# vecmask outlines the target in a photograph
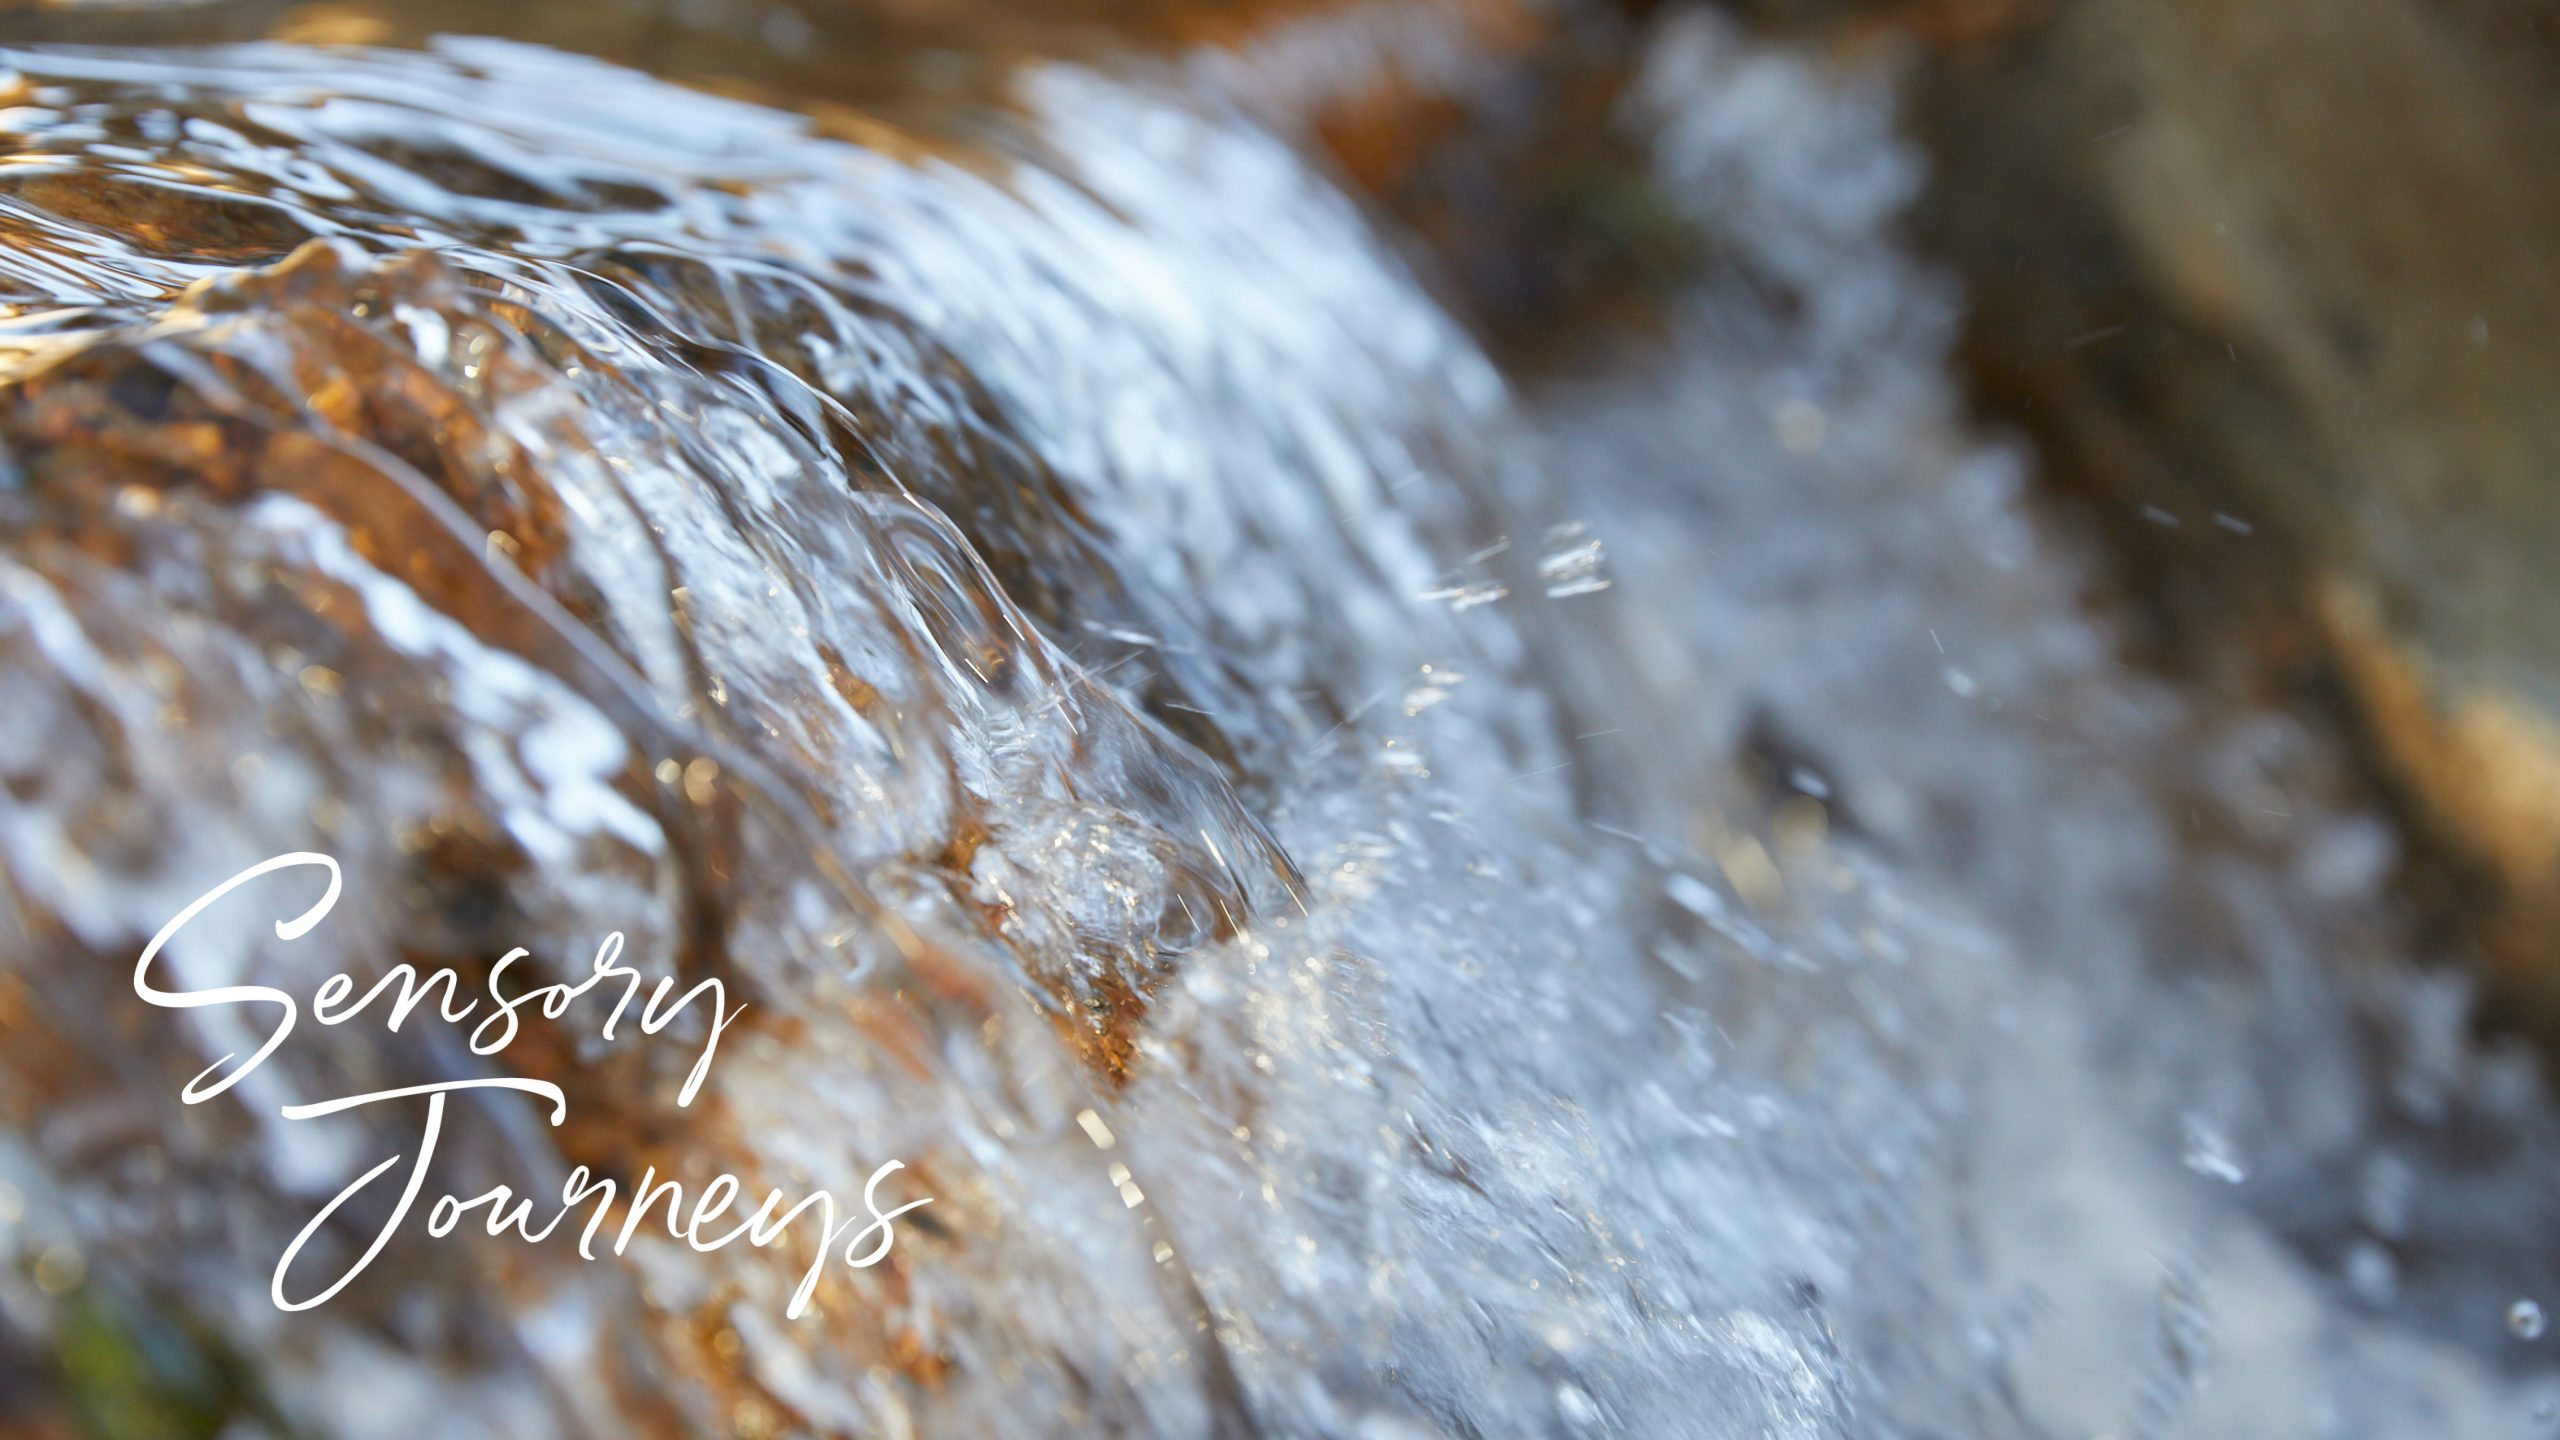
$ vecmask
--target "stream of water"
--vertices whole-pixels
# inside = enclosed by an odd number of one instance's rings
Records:
[[[2119,662],[2073,537],[2028,508],[2025,454],[1971,430],[1944,359],[1960,300],[1893,238],[1921,172],[1893,133],[1891,85],[1686,16],[1657,27],[1623,127],[1721,259],[1643,356],[1515,385],[1282,119],[1237,104],[1232,55],[1019,63],[965,106],[759,104],[532,43],[447,37],[419,47],[20,48],[0,55],[0,980],[1,1374],[128,1433],[266,1435],[2281,1436],[2530,1435],[2554,1385],[2507,1309],[2560,1286],[2549,1106],[2527,1061],[2466,1039],[2460,985],[2422,971],[2385,892],[2392,833],[2338,797],[2342,760],[2284,717],[2203,705]],[[167,952],[177,981],[312,990],[337,970],[485,968],[518,945],[545,980],[577,978],[609,932],[642,971],[719,978],[748,1005],[694,1107],[674,1102],[696,1046],[603,1041],[577,1013],[538,1023],[505,1059],[567,1092],[569,1124],[497,1090],[456,1097],[435,1183],[554,1192],[573,1166],[851,1193],[886,1159],[912,1214],[886,1263],[825,1276],[811,1318],[783,1318],[807,1257],[643,1238],[620,1263],[497,1238],[405,1236],[325,1309],[279,1313],[268,1271],[320,1203],[417,1136],[414,1114],[284,1121],[279,1103],[487,1073],[451,1026],[300,1031],[224,1103],[178,1108],[187,1078],[259,1039],[238,1011],[143,1008],[131,957],[172,913],[257,858],[329,852],[345,891],[324,927],[281,944],[287,884],[209,909]]]

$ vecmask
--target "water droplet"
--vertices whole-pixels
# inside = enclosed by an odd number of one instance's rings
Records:
[[[2517,1299],[2507,1310],[2506,1321],[2508,1331],[2520,1340],[2535,1341],[2543,1336],[2547,1327],[2547,1318],[2541,1306],[2534,1299]]]
[[[2246,1180],[2246,1173],[2236,1149],[2226,1135],[2200,1115],[2190,1114],[2183,1119],[2182,1164],[2193,1173],[2224,1184],[2237,1185]]]
[[[1422,592],[1419,598],[1428,601],[1446,602],[1453,611],[1460,612],[1499,601],[1509,596],[1509,588],[1497,582],[1486,580],[1445,585]]]
[[[1539,575],[1546,594],[1557,599],[1605,590],[1610,582],[1602,572],[1606,554],[1601,540],[1583,538],[1584,526],[1572,524],[1553,528],[1547,536],[1547,551],[1538,564]]]

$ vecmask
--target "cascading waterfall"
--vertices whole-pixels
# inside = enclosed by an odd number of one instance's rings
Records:
[[[1662,43],[1641,129],[1664,176],[1776,286],[1848,285],[1807,310],[1703,291],[1658,381],[1520,399],[1368,219],[1286,135],[1228,105],[1202,68],[1029,66],[1000,106],[940,125],[760,107],[529,44],[11,51],[0,175],[0,938],[0,1176],[15,1199],[8,1352],[67,1355],[69,1401],[242,1434],[2044,1435],[2079,1421],[2362,1434],[2524,1415],[2523,1384],[2368,1318],[2230,1195],[2227,1119],[2155,1145],[2139,1117],[2190,1115],[2179,1095],[2109,1108],[2117,1074],[2080,1041],[2135,968],[2030,961],[2056,935],[2015,919],[2034,880],[1970,892],[1928,850],[1931,806],[1886,782],[1896,744],[1927,745],[1939,791],[2033,792],[2082,765],[2065,739],[2011,761],[1966,748],[1982,695],[2087,685],[2097,742],[2184,753],[2157,688],[2113,672],[2099,624],[2019,619],[2067,602],[2076,570],[2018,511],[2013,461],[1964,435],[1942,375],[1944,296],[1887,238],[1908,177],[1881,95],[1693,24]],[[726,1035],[605,1041],[582,1012],[532,1017],[504,1063],[562,1087],[570,1121],[498,1090],[455,1096],[434,1187],[556,1196],[570,1171],[852,1194],[890,1158],[889,1199],[930,1196],[878,1266],[825,1271],[810,1316],[785,1318],[807,1249],[701,1251],[645,1227],[619,1264],[479,1233],[403,1237],[327,1308],[286,1316],[267,1302],[274,1260],[330,1195],[418,1138],[412,1111],[281,1121],[279,1103],[489,1074],[453,1026],[302,1028],[225,1103],[176,1108],[189,1077],[259,1043],[250,1016],[139,1005],[132,956],[173,913],[257,857],[315,849],[340,862],[344,899],[290,944],[272,926],[309,899],[283,879],[204,912],[162,962],[188,987],[488,968],[517,946],[538,983],[575,983],[610,934],[642,973],[719,980],[748,1007]],[[1823,686],[1795,693],[1794,845],[1759,842],[1709,786],[1711,730],[1749,731],[1772,650],[1824,632],[1784,597],[1888,524],[1890,555],[1987,544],[1993,564],[1873,569]],[[2051,868],[2064,904],[2158,868],[2150,798],[2091,781]],[[1862,712],[1948,618],[2035,641],[2017,675],[1930,655],[1931,709]],[[2255,1276],[2293,1318],[2209,1395],[2213,1272]],[[2224,882],[2281,911],[2301,885],[2364,893],[2351,814],[2323,822],[2328,868],[2229,870]],[[2122,1294],[2052,1352],[2011,1323],[2031,1292]],[[2038,1211],[2003,1166],[2041,1152],[2111,1204]],[[1759,523],[1698,558],[1661,521],[1700,496]],[[1832,118],[1811,173],[1752,162],[1806,115]],[[2342,979],[2300,969],[2298,1023],[2344,1028]],[[1768,236],[1823,231],[1845,261],[1788,277]],[[2221,1114],[2309,1086],[2222,1071]],[[372,1232],[353,1217],[312,1242],[316,1268],[343,1268]],[[2156,1273],[2032,1274],[2083,1247]],[[675,1100],[704,1039],[720,1048],[699,1102]],[[2180,1024],[2136,994],[2129,1026]]]

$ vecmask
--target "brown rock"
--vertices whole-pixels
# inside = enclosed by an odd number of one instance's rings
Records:
[[[2560,916],[2560,648],[2547,617],[2560,594],[2550,562],[2560,531],[2560,283],[2548,256],[2560,228],[2560,176],[2546,160],[2560,142],[2560,36],[2537,8],[2504,0],[2278,0],[2249,4],[2094,2],[2011,12],[2004,25],[1954,25],[1981,6],[1863,7],[1919,39],[1912,119],[1936,158],[1936,182],[1918,217],[1923,240],[1966,278],[1972,310],[1962,356],[1984,403],[2041,442],[2051,478],[2088,507],[2123,564],[2156,653],[2279,695],[2339,698],[2381,781],[2436,856],[2420,876],[2451,936],[2475,938],[2510,981],[2560,972],[2548,917]]]

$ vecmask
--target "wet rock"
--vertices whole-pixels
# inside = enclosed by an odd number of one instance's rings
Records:
[[[1530,657],[1564,637],[1545,610],[1437,600],[1445,569],[1478,552],[1538,584],[1543,552],[1501,559],[1524,478],[1495,465],[1510,409],[1501,377],[1320,168],[1206,81],[1034,65],[959,135],[747,105],[548,49],[460,39],[417,50],[14,51],[0,381],[0,876],[0,1191],[33,1218],[0,1281],[11,1422],[57,1423],[162,1358],[134,1413],[330,1434],[1201,1434],[1519,1431],[1564,1406],[1651,1434],[1696,1428],[1697,1394],[1725,1396],[1707,1434],[1837,1430],[1851,1402],[1800,1273],[1841,1271],[1826,1224],[1735,1248],[1693,1229],[1701,1198],[1726,1194],[1764,1225],[1857,1207],[1879,1149],[1928,1165],[1930,1129],[1848,988],[1822,972],[1751,987],[1762,1058],[1707,1062],[1689,1008],[1769,937],[1664,908],[1666,861],[1586,836],[1563,808],[1570,759]],[[879,1160],[932,1202],[876,1267],[830,1269],[805,1324],[784,1318],[807,1251],[703,1252],[651,1221],[624,1254],[412,1230],[328,1307],[287,1315],[268,1302],[270,1267],[332,1193],[419,1139],[415,1114],[289,1120],[280,1101],[508,1075],[559,1086],[566,1113],[475,1094],[436,1153],[437,1189],[558,1194],[581,1176],[857,1194]],[[601,953],[747,1002],[697,1105],[682,1104],[685,1054],[548,1015],[494,1061],[423,1015],[398,1032],[306,1029],[236,1100],[182,1106],[187,1078],[244,1052],[235,1024],[135,998],[132,957],[167,917],[255,858],[321,846],[347,891],[325,928],[286,944],[244,896],[168,952],[183,976],[254,976],[299,997],[423,972],[489,990],[510,946],[555,984]],[[1769,1125],[1854,1092],[1903,1117],[1854,1148],[1814,1137],[1785,1174],[1729,1167],[1695,1115],[1783,1062],[1789,1090],[1754,1107]],[[369,1195],[318,1225],[306,1263],[344,1266],[392,1209]],[[1593,580],[1585,541],[1552,583]]]
[[[2559,540],[2560,287],[2546,255],[2560,224],[2560,181],[2542,160],[2560,140],[2560,34],[2535,6],[2505,3],[2098,4],[1753,5],[1746,10],[1837,46],[1898,48],[1911,62],[1908,124],[1930,149],[1934,178],[1913,219],[1924,246],[1963,276],[1969,316],[1959,354],[1981,406],[2040,442],[2044,476],[2097,526],[2147,627],[2132,636],[2139,652],[2223,689],[2326,710],[2358,740],[2378,783],[2422,841],[2409,880],[2452,949],[2478,948],[2533,1025],[2555,1017],[2560,877],[2560,656],[2548,619],[2555,596],[2547,556]]]

